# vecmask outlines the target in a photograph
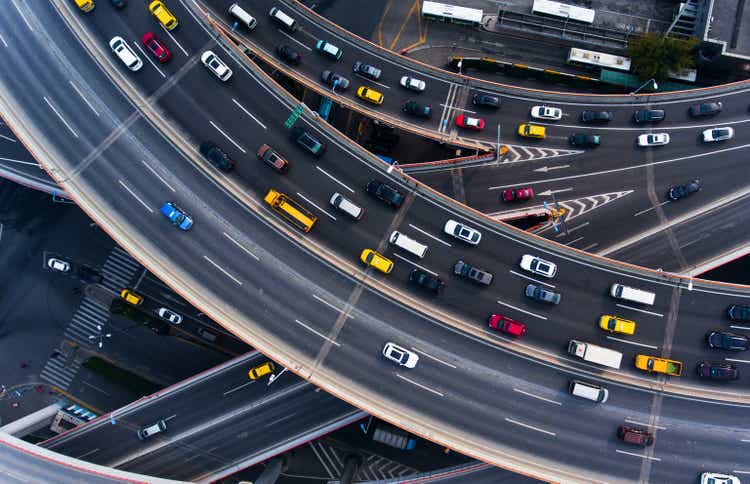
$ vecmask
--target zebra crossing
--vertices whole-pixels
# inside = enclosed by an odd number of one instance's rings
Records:
[[[100,301],[92,297],[85,295],[67,327],[64,332],[64,339],[86,349],[93,349],[97,342],[88,336],[100,334],[99,326],[105,327],[109,319],[109,307],[104,306]],[[102,269],[102,285],[116,293],[128,286],[141,268],[137,261],[117,246],[109,254]],[[42,370],[40,377],[51,384],[65,391],[80,369],[80,363],[73,358],[64,358],[62,349],[58,349],[48,360]]]
[[[354,477],[354,481],[371,481],[391,479],[417,473],[416,469],[401,464],[393,460],[363,451],[359,451],[364,460]],[[337,478],[341,476],[344,468],[344,461],[346,456],[350,451],[341,450],[331,445],[315,441],[308,444],[330,478],[329,483],[338,483]]]

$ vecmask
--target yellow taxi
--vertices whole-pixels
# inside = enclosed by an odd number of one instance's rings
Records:
[[[171,30],[178,26],[178,22],[175,16],[170,12],[162,1],[158,0],[155,0],[149,4],[149,10],[156,18],[167,30]]]
[[[143,297],[134,293],[128,289],[123,289],[120,294],[121,298],[130,304],[136,306],[140,305],[143,301]]]
[[[600,328],[611,333],[618,333],[630,335],[634,335],[636,324],[634,321],[628,320],[612,315],[603,315],[600,317],[599,324]]]
[[[273,362],[267,360],[267,362],[252,368],[248,371],[248,375],[251,380],[257,380],[261,378],[266,375],[274,373],[275,367]]]
[[[371,249],[364,249],[361,254],[360,258],[362,262],[377,269],[382,272],[387,274],[391,272],[393,268],[393,262],[387,258],[378,253]]]
[[[89,12],[94,9],[94,1],[92,0],[74,0],[75,3],[80,10],[84,12]]]
[[[546,127],[532,124],[521,124],[518,128],[518,134],[523,137],[543,139],[546,137]]]
[[[383,103],[384,98],[383,94],[371,88],[364,86],[360,86],[357,91],[357,96],[361,99],[377,105],[379,105]]]

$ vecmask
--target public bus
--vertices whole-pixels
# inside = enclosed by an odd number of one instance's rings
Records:
[[[424,0],[422,4],[422,17],[426,19],[457,24],[477,26],[481,24],[483,17],[483,10],[464,7]]]
[[[629,72],[631,67],[631,58],[582,49],[578,48],[571,48],[566,61],[568,64],[588,66],[601,67],[619,70],[625,72]]]
[[[264,199],[275,212],[294,226],[299,229],[305,232],[309,232],[317,220],[317,216],[294,200],[287,196],[271,188]]]
[[[550,16],[566,20],[572,20],[588,24],[593,24],[595,15],[595,10],[585,8],[566,4],[550,0],[534,0],[531,13],[536,14]]]

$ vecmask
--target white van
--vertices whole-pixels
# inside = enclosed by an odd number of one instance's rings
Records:
[[[394,231],[389,238],[389,242],[406,251],[420,258],[423,258],[428,248],[429,247],[416,241],[397,231]]]
[[[158,420],[157,422],[150,426],[142,428],[137,431],[137,435],[140,440],[145,440],[152,436],[165,430],[166,430],[166,424],[164,420]]]
[[[286,30],[291,33],[293,33],[296,31],[297,27],[296,21],[288,15],[276,7],[272,7],[269,12],[269,16],[278,23]]]
[[[336,191],[330,199],[330,204],[351,217],[356,220],[362,219],[364,212],[364,208],[359,206]]]
[[[655,293],[615,283],[611,286],[611,290],[610,292],[612,297],[638,303],[648,305],[653,305],[655,301]]]
[[[253,30],[257,24],[257,20],[246,11],[240,7],[236,2],[230,6],[228,10],[229,14],[237,19],[250,30]]]
[[[608,398],[608,390],[603,387],[573,379],[569,383],[569,393],[575,396],[597,402],[602,403],[606,402]]]

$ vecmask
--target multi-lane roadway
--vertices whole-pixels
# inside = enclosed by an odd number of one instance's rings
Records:
[[[54,175],[107,230],[196,306],[298,372],[348,400],[424,436],[447,443],[479,457],[516,468],[533,467],[536,474],[548,477],[636,480],[646,470],[653,480],[693,478],[702,467],[747,472],[743,440],[749,430],[741,418],[744,406],[628,388],[610,380],[621,377],[648,387],[663,380],[635,373],[629,366],[633,354],[642,351],[670,354],[685,361],[689,389],[667,384],[667,391],[713,391],[716,397],[740,399],[747,375],[736,386],[700,385],[691,374],[698,359],[727,359],[726,353],[706,350],[701,337],[706,328],[728,326],[722,315],[726,304],[744,300],[743,291],[698,285],[688,292],[686,282],[635,272],[551,247],[495,225],[423,190],[392,179],[408,196],[405,206],[395,212],[365,195],[362,186],[372,178],[384,179],[380,164],[306,115],[298,121],[326,141],[330,149],[318,163],[290,142],[281,125],[296,105],[256,72],[234,63],[234,55],[221,48],[179,3],[171,6],[182,22],[174,34],[161,33],[146,9],[128,8],[120,14],[102,4],[93,15],[81,16],[65,7],[66,18],[85,34],[94,62],[78,43],[67,41],[57,59],[37,55],[47,31],[55,31],[55,38],[71,38],[52,7],[37,4],[16,9],[0,26],[15,49],[2,51],[5,63],[19,68],[2,71],[0,82],[37,126],[49,128],[35,140],[61,156]],[[147,30],[157,30],[176,54],[170,64],[131,75],[107,50],[106,41],[117,33],[131,42]],[[310,236],[286,235],[259,200],[273,186],[308,204],[321,218]],[[558,307],[541,307],[520,295],[529,278],[516,263],[528,251],[558,262],[559,275],[548,283],[564,294]],[[570,336],[590,340],[625,352],[623,372],[606,372],[601,379],[599,368],[566,359],[563,349]],[[72,95],[63,83],[51,82],[72,68],[98,89],[92,105],[113,114],[111,126],[65,97]],[[658,443],[644,455],[624,446],[613,437],[616,426],[626,420],[655,425]],[[605,295],[611,282],[625,282],[657,292],[657,305],[647,309],[619,306]],[[218,142],[238,160],[236,171],[225,177],[201,162],[194,147],[207,137]],[[571,375],[610,385],[611,402],[597,406],[573,399],[564,392]],[[526,321],[529,330],[523,347],[484,328],[486,315],[498,311]],[[603,311],[616,311],[639,321],[636,337],[611,340],[594,325]],[[421,363],[411,372],[393,367],[379,355],[383,344],[392,339],[421,353]],[[496,273],[493,286],[484,290],[447,274],[458,257]],[[441,275],[448,283],[442,296],[431,298],[405,282],[408,272],[417,265]],[[485,234],[478,248],[469,248],[441,233],[447,218],[464,220]],[[359,251],[366,247],[380,248],[397,266],[388,277],[357,269]],[[191,233],[178,232],[157,211],[164,199],[177,200],[197,221]],[[395,227],[431,246],[422,261],[386,245],[386,238]],[[289,158],[293,166],[287,175],[277,174],[256,160],[253,152],[262,141],[271,144]],[[208,47],[218,52],[236,73],[229,83],[221,84],[196,58]],[[333,191],[342,191],[367,209],[363,221],[350,221],[326,203]],[[156,124],[166,116],[188,140],[163,138],[141,115]],[[137,112],[96,67],[106,67],[119,87],[140,92]],[[21,66],[31,63],[47,66],[40,78],[22,83]],[[61,104],[59,118],[38,102],[40,92]],[[693,438],[697,424],[702,441],[716,452],[679,444]],[[309,241],[336,253],[341,259],[313,255]],[[30,34],[23,22],[29,18],[46,18],[43,35],[40,23]],[[534,358],[520,357],[513,349],[534,354]],[[87,134],[70,143],[71,132]],[[187,158],[174,148],[188,148]]]

